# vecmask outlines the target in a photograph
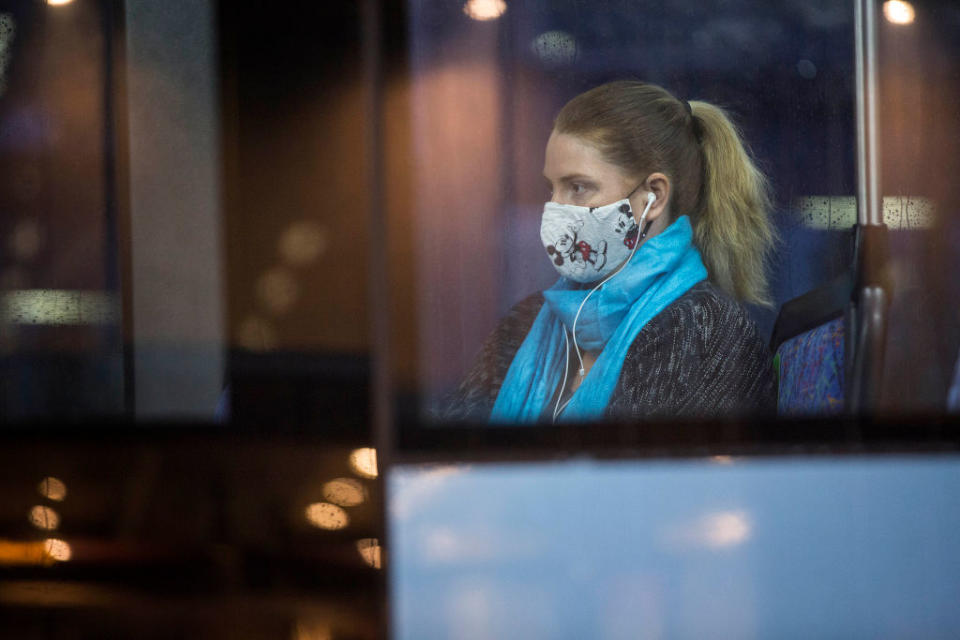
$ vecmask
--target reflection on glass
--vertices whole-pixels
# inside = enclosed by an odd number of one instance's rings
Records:
[[[369,478],[375,478],[378,476],[377,457],[375,448],[359,448],[350,453],[349,463],[353,471],[362,477]]]
[[[356,546],[359,554],[366,564],[376,569],[381,569],[381,547],[377,538],[365,538],[357,541]]]
[[[349,517],[345,510],[338,506],[330,503],[322,502],[309,505],[306,509],[305,514],[308,521],[313,525],[320,528],[328,530],[337,530],[345,528],[349,523]]]
[[[37,256],[42,244],[42,232],[36,219],[26,219],[19,222],[14,228],[10,236],[8,243],[11,254],[18,260],[27,261],[31,260]]]
[[[297,621],[293,633],[292,640],[332,640],[333,636],[328,625],[322,620],[301,619]]]
[[[564,31],[553,30],[542,33],[535,38],[531,44],[531,49],[544,64],[551,66],[572,63],[577,57],[577,42],[574,36]]]
[[[913,23],[915,16],[915,11],[913,6],[908,2],[901,0],[887,0],[883,5],[883,12],[886,19],[891,23],[903,25]]]
[[[492,20],[500,17],[506,10],[506,3],[502,0],[469,0],[464,6],[464,12],[470,17],[476,20],[483,21]]]
[[[70,545],[62,539],[51,538],[44,541],[44,549],[47,556],[51,559],[60,562],[65,562],[71,559],[72,553]]]
[[[0,95],[3,94],[6,88],[6,71],[9,65],[11,44],[14,38],[15,30],[15,22],[11,14],[5,13],[0,13]]]
[[[60,326],[65,325],[104,325],[116,323],[119,316],[119,304],[116,295],[97,291],[58,290],[52,289],[29,289],[6,292],[0,301],[0,320],[8,324]]]
[[[64,500],[67,494],[67,489],[65,483],[61,480],[55,477],[46,477],[38,484],[38,492],[46,498],[55,501],[60,501]]]
[[[56,511],[49,507],[41,505],[35,505],[31,510],[28,518],[31,524],[39,529],[48,530],[54,530],[58,528],[60,523],[60,518]]]
[[[237,331],[237,343],[242,347],[251,351],[267,351],[275,349],[278,344],[278,338],[276,330],[270,322],[260,317],[251,315],[242,320]]]
[[[751,530],[750,524],[745,514],[739,512],[723,512],[711,514],[704,517],[701,524],[703,539],[710,547],[729,547],[743,543],[749,538]]]
[[[793,209],[797,212],[800,224],[809,229],[826,230],[848,229],[857,222],[857,205],[855,196],[805,196],[795,200]],[[882,200],[883,223],[893,230],[921,229],[930,228],[934,225],[935,205],[931,199],[919,196],[885,196]]]
[[[290,225],[280,236],[278,250],[285,262],[293,266],[304,266],[316,260],[326,251],[328,245],[327,236],[323,229],[319,224],[309,221],[303,221]]]
[[[299,297],[299,287],[293,275],[287,270],[281,267],[273,267],[260,276],[256,284],[256,293],[261,304],[273,315],[282,315],[291,309]]]
[[[328,501],[334,504],[345,507],[351,507],[356,506],[364,502],[366,496],[366,492],[365,488],[361,482],[357,480],[348,478],[338,478],[325,484],[323,488],[323,497]]]
[[[24,542],[4,540],[0,540],[0,566],[35,565],[47,565],[51,564],[53,560],[47,555],[46,547],[44,542]]]
[[[746,512],[738,510],[708,512],[698,518],[666,527],[664,531],[663,541],[668,549],[684,552],[691,549],[704,548],[714,550],[734,547],[744,543],[751,538],[752,524]]]

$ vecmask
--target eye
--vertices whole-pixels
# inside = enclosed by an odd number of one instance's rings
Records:
[[[581,195],[586,194],[587,188],[584,184],[578,183],[571,183],[571,192],[575,195]]]

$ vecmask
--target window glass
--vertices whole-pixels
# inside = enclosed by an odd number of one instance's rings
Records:
[[[955,456],[885,457],[800,458],[771,461],[722,458],[678,461],[580,461],[503,465],[404,466],[391,471],[390,482],[392,631],[396,638],[456,637],[466,629],[483,637],[739,637],[915,635],[949,638],[960,619],[953,596],[960,587],[951,531],[960,523],[960,512],[950,490],[960,479],[960,464]]]
[[[456,3],[421,1],[408,3],[410,151],[401,172],[389,165],[387,174],[408,177],[413,205],[408,209],[393,208],[391,224],[405,246],[397,256],[412,263],[394,273],[412,276],[415,290],[393,287],[401,299],[394,355],[400,398],[419,401],[421,415],[446,416],[447,400],[476,361],[484,341],[518,302],[552,285],[559,277],[540,240],[541,213],[551,194],[543,179],[544,151],[557,113],[572,97],[611,80],[636,79],[664,87],[681,100],[702,100],[724,107],[742,131],[742,139],[772,187],[771,219],[779,237],[768,270],[773,306],[746,306],[762,343],[770,340],[779,306],[850,271],[856,194],[853,3],[809,2],[759,6],[749,3],[659,3],[639,9],[630,2],[475,2]],[[902,201],[907,216],[924,216],[926,202]],[[486,421],[484,412],[467,417]]]
[[[960,298],[957,255],[960,195],[953,177],[959,168],[954,143],[960,133],[960,119],[952,106],[958,98],[956,78],[960,68],[960,9],[948,2],[883,2],[878,23],[879,124],[884,221],[890,229],[886,270],[887,284],[891,291],[881,404],[883,412],[939,414],[947,408],[948,389],[959,382],[956,376]]]
[[[105,100],[109,94],[107,21],[100,3],[88,2],[63,7],[34,2],[7,2],[0,13],[0,239],[0,420],[38,418],[53,415],[98,415],[122,413],[124,405],[117,239],[117,211],[113,191],[113,161],[109,130],[112,114]]]

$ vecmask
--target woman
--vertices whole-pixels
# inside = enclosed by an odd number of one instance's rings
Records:
[[[768,216],[767,183],[745,150],[738,133],[722,110],[708,103],[680,101],[660,87],[635,81],[619,81],[600,86],[572,99],[560,112],[546,148],[544,174],[552,189],[552,200],[545,205],[540,234],[547,254],[562,277],[554,286],[517,304],[483,345],[479,358],[445,408],[444,418],[511,422],[709,416],[773,410],[772,361],[755,328],[738,301],[770,305],[764,265],[776,237]]]

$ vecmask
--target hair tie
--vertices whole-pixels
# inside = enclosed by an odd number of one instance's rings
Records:
[[[684,100],[682,102],[691,119],[691,124],[693,133],[698,144],[702,144],[703,134],[702,126],[699,119],[694,116],[691,105],[690,105],[689,101]]]

